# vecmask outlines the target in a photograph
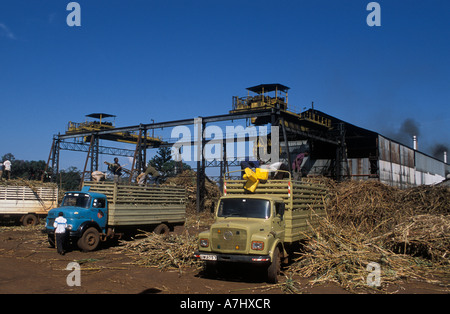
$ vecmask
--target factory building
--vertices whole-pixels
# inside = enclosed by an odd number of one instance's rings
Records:
[[[411,148],[387,137],[372,131],[364,129],[343,121],[317,110],[309,109],[307,113],[330,121],[331,126],[340,126],[343,134],[344,152],[340,167],[336,167],[336,149],[333,145],[312,139],[290,142],[291,159],[298,153],[309,150],[310,154],[304,161],[303,167],[305,175],[323,175],[332,177],[338,175],[333,172],[340,168],[340,176],[354,180],[378,180],[383,183],[400,188],[406,188],[421,185],[437,184],[449,178],[450,166],[447,162],[447,152],[444,152],[443,162],[418,150],[417,137],[411,137]]]
[[[298,154],[305,152],[310,153],[303,160],[301,172],[303,176],[324,176],[342,180],[376,180],[389,185],[402,188],[439,183],[448,179],[450,170],[446,155],[442,161],[419,151],[416,139],[411,138],[411,147],[380,134],[351,124],[312,108],[302,112],[295,110],[288,101],[289,87],[278,83],[257,85],[247,88],[247,97],[232,96],[232,108],[228,114],[200,118],[202,128],[215,123],[222,122],[246,121],[256,126],[270,125],[279,127],[279,145],[280,159],[288,165],[289,170],[293,170],[292,165]],[[54,136],[46,171],[50,168],[58,174],[60,150],[66,150],[87,152],[83,176],[98,169],[98,158],[100,154],[129,157],[133,160],[130,173],[138,173],[146,167],[146,149],[171,146],[175,144],[154,136],[154,131],[181,126],[197,125],[199,118],[144,124],[117,128],[114,124],[104,119],[116,116],[103,113],[96,113],[86,116],[98,120],[79,123],[70,122],[66,133]],[[197,180],[200,186],[204,180],[206,167],[220,167],[220,178],[232,167],[239,167],[239,158],[229,159],[223,150],[223,159],[208,163],[202,154],[202,160],[197,161]],[[135,146],[134,150],[100,145],[100,140],[128,143]],[[266,146],[269,151],[271,144],[254,143],[258,146]],[[202,137],[200,145],[205,145]],[[257,159],[262,156],[251,156]],[[225,144],[222,149],[227,149]],[[148,135],[151,130],[152,136]]]

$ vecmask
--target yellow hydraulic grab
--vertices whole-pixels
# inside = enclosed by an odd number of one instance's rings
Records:
[[[245,174],[243,175],[243,179],[248,181],[244,184],[244,189],[248,190],[250,192],[254,193],[261,179],[262,180],[267,180],[268,178],[268,171],[265,169],[256,168],[255,171],[254,171],[249,168],[245,168]]]

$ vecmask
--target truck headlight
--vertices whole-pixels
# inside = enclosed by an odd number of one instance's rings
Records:
[[[251,246],[252,250],[263,250],[264,248],[264,242],[258,241],[252,241]]]
[[[208,247],[209,245],[209,241],[210,240],[206,239],[203,238],[199,240],[199,243],[201,247]]]
[[[73,226],[74,225],[68,224],[67,223],[66,229],[68,230],[72,230]]]

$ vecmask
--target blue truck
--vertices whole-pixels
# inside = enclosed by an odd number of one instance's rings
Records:
[[[81,191],[70,191],[65,193],[60,207],[52,209],[48,213],[44,231],[48,236],[50,246],[55,246],[53,222],[61,211],[67,220],[66,233],[70,242],[77,245],[82,251],[92,251],[96,249],[100,242],[119,237],[128,232],[133,231],[152,228],[154,232],[160,234],[169,232],[174,226],[185,224],[186,196],[185,189],[179,187],[168,185],[151,186],[125,185],[105,181],[101,182],[84,182]]]

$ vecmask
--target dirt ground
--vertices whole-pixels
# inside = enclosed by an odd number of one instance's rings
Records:
[[[49,247],[46,236],[41,233],[42,225],[32,228],[13,226],[6,227],[0,226],[0,294],[7,294],[227,294],[284,294],[280,286],[273,286],[261,281],[254,273],[245,271],[223,278],[206,278],[198,269],[187,269],[181,275],[179,271],[161,271],[156,268],[134,266],[130,257],[112,247],[102,247],[94,252],[84,253],[75,249],[62,256],[56,253],[56,249]],[[401,294],[407,293],[434,294],[446,294],[450,291],[448,287],[421,282],[406,282],[393,288],[390,292]],[[349,293],[335,284],[317,285],[311,285],[307,279],[294,278],[299,281],[298,292],[305,294],[334,294]],[[65,280],[73,270],[65,270],[69,263],[75,261],[81,265],[81,286],[69,286]],[[284,282],[286,277],[280,276],[280,282]]]

